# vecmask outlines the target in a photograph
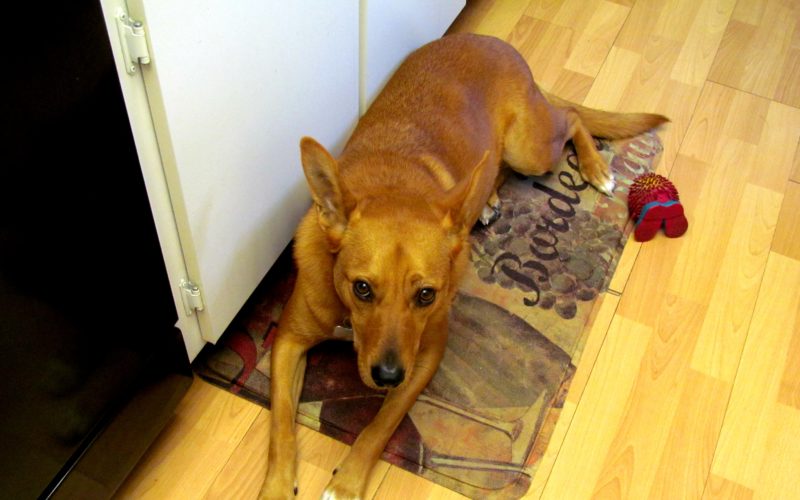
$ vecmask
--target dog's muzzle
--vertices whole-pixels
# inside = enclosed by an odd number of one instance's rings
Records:
[[[376,385],[380,387],[396,387],[402,383],[405,375],[405,371],[399,362],[397,354],[393,351],[389,351],[378,364],[371,366],[371,376]]]

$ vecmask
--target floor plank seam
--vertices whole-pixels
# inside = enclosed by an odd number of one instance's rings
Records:
[[[749,316],[747,327],[747,332],[739,355],[736,370],[734,374],[725,406],[725,411],[714,441],[714,451],[711,457],[702,494],[699,498],[705,498],[705,493],[711,480],[713,465],[717,456],[717,452],[719,448],[721,434],[729,417],[728,411],[730,406],[731,399],[739,377],[739,373],[745,348],[751,336],[752,320],[759,301],[764,284],[764,276],[767,268],[772,257],[772,246],[774,243],[774,233],[773,239],[770,245],[770,251],[763,269],[756,294],[756,301]],[[730,480],[730,478],[723,478]]]
[[[800,107],[785,103],[778,100],[772,97],[759,94],[752,91],[745,90],[726,83],[721,82],[713,80],[709,78],[706,81],[720,86],[758,98],[767,100],[771,102],[779,104],[795,109],[800,109]]]
[[[370,500],[374,500],[377,496],[381,489],[384,483],[385,482],[389,472],[393,466],[393,465],[389,464],[389,467],[387,467],[381,478],[375,491],[370,498]],[[432,482],[431,482],[431,484],[436,484]]]
[[[774,252],[773,249],[775,240],[773,231],[773,236],[769,247],[768,256],[761,274],[757,291],[755,295],[756,301],[753,307],[748,320],[747,331],[738,359],[737,367],[733,378],[725,407],[725,412],[715,440],[714,450],[707,474],[701,498],[705,497],[705,492],[708,487],[712,474],[713,464],[717,456],[717,451],[719,447],[719,438],[728,418],[728,411],[735,386],[737,382],[745,348],[750,338],[752,325],[752,321],[764,284],[764,275]],[[787,178],[787,182],[795,182],[791,178]],[[781,205],[786,202],[785,196]]]
[[[254,406],[259,406],[260,410],[256,415],[246,431],[242,435],[241,439],[236,444],[222,466],[215,475],[209,486],[201,498],[206,499],[214,485],[233,458],[236,451],[243,443],[246,437],[256,424],[259,416],[264,411],[270,412],[256,404],[251,402]],[[265,443],[264,452],[266,454],[267,449]]]
[[[695,101],[693,108],[690,115],[691,117],[684,131],[676,150],[675,158],[672,159],[672,163],[668,166],[666,178],[671,178],[672,173],[675,163],[675,161],[680,154],[684,143],[693,122],[696,116],[696,112],[700,102],[703,92],[710,81],[707,74],[706,79],[700,90],[700,94]]]
[[[587,377],[586,378],[587,383],[583,387],[580,399],[575,404],[575,408],[566,430],[563,435],[563,439],[558,444],[558,450],[555,457],[552,462],[552,466],[548,472],[547,478],[544,482],[539,499],[543,497],[552,476],[552,473],[559,461],[559,457],[564,443],[569,435],[571,429],[575,418],[580,408],[586,386],[591,378],[606,341],[609,332],[613,323],[613,318],[615,318],[621,301],[618,301],[614,309],[611,321],[605,330],[601,344],[593,361]],[[553,445],[552,441],[550,444]]]
[[[608,62],[609,55],[614,47],[615,47],[620,36],[625,26],[628,22],[630,18],[631,13],[635,5],[632,5],[627,12],[625,20],[622,23],[620,28],[614,38],[607,51],[603,62],[595,74],[592,78],[592,83],[590,87],[591,88],[597,80],[597,76],[601,73],[603,68]],[[585,102],[588,97],[589,92],[587,92],[580,104],[585,105]],[[533,1],[528,4],[530,5]]]

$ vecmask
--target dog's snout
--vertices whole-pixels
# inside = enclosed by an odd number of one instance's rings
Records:
[[[394,351],[390,351],[379,363],[372,366],[371,371],[371,375],[376,385],[380,387],[396,387],[402,383],[405,375],[405,371],[399,362],[398,357]]]
[[[372,367],[371,372],[372,377],[376,385],[380,387],[397,387],[404,379],[405,370],[396,364],[381,363]]]

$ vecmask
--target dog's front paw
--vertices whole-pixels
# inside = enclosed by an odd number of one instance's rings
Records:
[[[479,220],[483,226],[488,226],[493,222],[500,218],[501,213],[498,209],[485,205],[480,216]]]
[[[483,226],[487,226],[499,219],[501,216],[501,211],[502,203],[495,191],[484,206],[479,219]]]
[[[329,487],[325,489],[322,495],[321,500],[360,500],[361,497],[357,494],[353,492],[347,491],[342,491]]]
[[[361,500],[361,495],[358,488],[354,488],[352,483],[348,484],[347,480],[342,480],[340,475],[337,475],[332,478],[322,495],[321,500]]]
[[[298,492],[297,482],[287,477],[282,477],[278,474],[268,474],[263,484],[258,497],[259,500],[281,500],[294,499]]]

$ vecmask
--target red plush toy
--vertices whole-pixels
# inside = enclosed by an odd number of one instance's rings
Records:
[[[672,238],[682,236],[689,226],[675,186],[663,176],[653,173],[647,173],[636,178],[630,188],[628,202],[630,215],[635,224],[634,237],[637,241],[643,242],[652,239],[663,225],[665,235]]]

